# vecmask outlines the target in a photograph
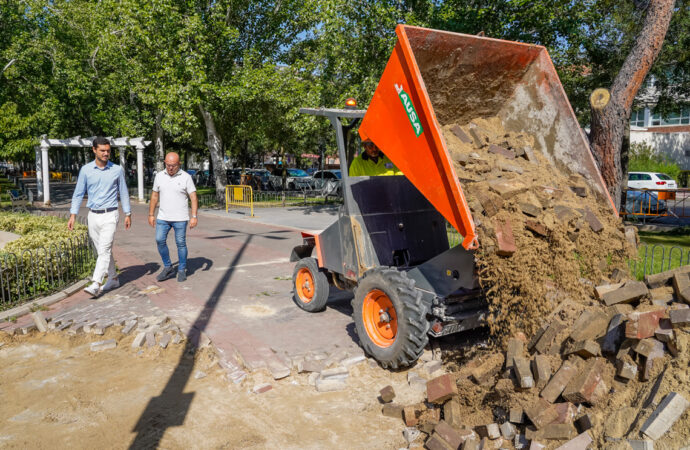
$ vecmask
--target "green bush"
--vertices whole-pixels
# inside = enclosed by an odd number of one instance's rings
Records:
[[[634,143],[630,145],[629,161],[628,168],[629,172],[648,172],[663,173],[668,175],[678,182],[681,170],[679,166],[670,160],[664,155],[655,153],[652,147],[645,143]]]
[[[69,231],[66,226],[67,220],[58,217],[0,212],[0,230],[20,234],[20,238],[8,243],[0,252],[1,269],[0,274],[0,310],[5,309],[37,296],[61,289],[66,285],[79,279],[92,270],[95,259],[89,246],[86,226],[75,223],[75,231]]]

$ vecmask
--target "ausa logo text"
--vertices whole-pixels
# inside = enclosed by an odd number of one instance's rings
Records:
[[[402,85],[395,84],[394,86],[397,92],[405,110],[408,116],[408,118],[417,137],[419,137],[423,132],[423,128],[420,121],[413,104],[408,93],[404,91]]]

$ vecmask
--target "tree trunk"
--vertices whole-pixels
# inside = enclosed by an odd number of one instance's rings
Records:
[[[205,109],[203,105],[199,104],[199,109],[204,120],[207,134],[207,144],[211,157],[216,190],[216,198],[220,205],[225,203],[225,187],[227,184],[227,175],[224,169],[222,149],[222,139],[217,133],[214,120],[210,112]]]
[[[164,171],[164,166],[165,152],[163,144],[163,130],[161,125],[162,115],[161,111],[157,111],[155,123],[155,153],[156,157],[155,164],[155,168],[156,172]]]
[[[617,208],[620,209],[622,189],[623,169],[621,162],[621,154],[625,131],[631,112],[633,101],[648,72],[661,49],[673,12],[674,0],[650,0],[642,28],[636,39],[634,47],[627,57],[611,88],[611,96],[609,102],[602,105],[592,105],[592,118],[590,138],[592,150],[610,194]]]

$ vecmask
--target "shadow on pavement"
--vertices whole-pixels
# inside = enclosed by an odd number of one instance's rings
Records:
[[[200,340],[201,334],[207,327],[220,299],[223,295],[226,287],[234,274],[234,268],[238,263],[253,238],[259,236],[265,237],[264,233],[259,234],[241,233],[245,235],[246,239],[229,264],[227,269],[206,301],[202,309],[191,326],[182,355],[170,378],[159,396],[152,398],[143,412],[133,430],[137,433],[129,448],[133,449],[154,448],[158,447],[165,432],[168,428],[182,425],[187,415],[195,392],[185,393],[184,389],[191,376],[194,366],[194,354]]]
[[[213,265],[213,261],[207,258],[203,257],[194,257],[187,259],[187,275],[193,275],[197,270],[208,271]]]
[[[131,282],[136,280],[140,278],[145,275],[153,274],[159,270],[160,264],[152,262],[141,265],[129,266],[122,269],[119,276],[121,282]]]
[[[234,238],[240,235],[247,234],[241,231],[235,230],[218,230],[219,232],[228,233],[222,235],[205,237],[204,239],[225,239]],[[283,240],[288,239],[287,237],[271,236],[273,234],[278,234],[287,233],[294,234],[294,231],[288,230],[275,230],[267,232],[261,234],[262,238]]]
[[[305,215],[309,215],[313,213],[325,213],[334,216],[338,216],[339,206],[341,205],[310,205],[312,206],[289,207],[285,209],[288,211],[301,211]]]

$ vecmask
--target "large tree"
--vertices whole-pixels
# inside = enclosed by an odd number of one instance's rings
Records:
[[[621,153],[625,131],[627,127],[635,97],[661,49],[673,12],[674,0],[650,0],[646,7],[646,12],[633,46],[614,80],[610,90],[610,100],[599,103],[593,102],[590,138],[592,150],[601,170],[602,175],[616,206],[620,206],[624,168],[621,163]]]

